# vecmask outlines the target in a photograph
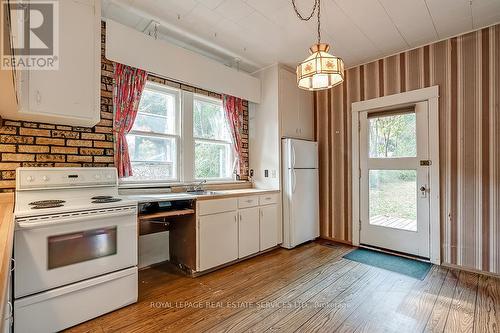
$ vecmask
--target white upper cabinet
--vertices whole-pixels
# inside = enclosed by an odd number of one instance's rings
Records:
[[[59,27],[55,36],[59,41],[59,70],[18,70],[17,81],[18,108],[11,113],[2,116],[6,118],[45,122],[77,126],[93,126],[100,121],[100,77],[101,55],[101,8],[100,0],[58,0]],[[14,35],[16,29],[12,29]]]
[[[314,108],[313,93],[298,88],[296,80],[296,74],[280,67],[279,72],[279,109],[281,116],[281,137],[289,137],[310,140],[314,140]]]
[[[298,99],[299,101],[298,105],[299,109],[298,113],[299,121],[299,137],[303,139],[310,140],[314,140],[314,93],[306,90],[299,89],[299,95]]]

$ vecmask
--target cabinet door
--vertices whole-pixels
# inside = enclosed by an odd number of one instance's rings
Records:
[[[28,71],[26,79],[22,83],[21,113],[34,116],[34,120],[45,120],[63,124],[87,126],[95,125],[99,121],[100,115],[99,99],[100,89],[100,0],[65,0],[59,2],[59,70],[46,70]]]
[[[202,216],[199,219],[199,245],[200,267],[201,271],[215,267],[229,262],[238,258],[238,224],[236,211],[224,213]]]
[[[298,91],[299,89],[296,82],[296,74],[290,72],[281,68],[279,76],[279,111],[281,115],[281,137],[292,137],[296,138],[299,137],[299,121],[298,114],[299,106]]]
[[[260,208],[260,251],[265,250],[275,246],[278,244],[278,212],[277,205],[268,205]]]
[[[299,90],[299,110],[298,115],[300,127],[299,128],[299,137],[303,139],[310,140],[314,140],[314,96],[312,92],[300,89]]]
[[[259,252],[260,246],[259,219],[259,210],[258,206],[253,208],[243,209],[239,211],[239,258],[242,258],[255,253]]]

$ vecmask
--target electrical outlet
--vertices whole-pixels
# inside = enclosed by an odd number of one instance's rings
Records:
[[[264,170],[264,177],[267,178],[269,177],[269,170],[265,169],[267,170]]]
[[[277,177],[277,173],[276,170],[271,170],[271,178],[276,178]]]

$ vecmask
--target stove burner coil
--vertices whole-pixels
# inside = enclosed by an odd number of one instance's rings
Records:
[[[63,206],[61,205],[67,201],[61,200],[40,200],[42,201],[37,201],[29,203],[29,205],[36,206],[46,206],[59,205]]]
[[[33,209],[41,209],[52,208],[63,207],[64,205],[60,203],[49,203],[51,204],[34,205],[30,208]]]
[[[116,198],[110,197],[112,198],[98,199],[91,201],[93,203],[108,203],[117,202],[123,200],[120,198]]]

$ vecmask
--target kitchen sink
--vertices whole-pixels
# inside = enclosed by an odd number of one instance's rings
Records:
[[[200,190],[198,191],[187,191],[186,193],[190,195],[214,195],[220,193],[215,191]]]

